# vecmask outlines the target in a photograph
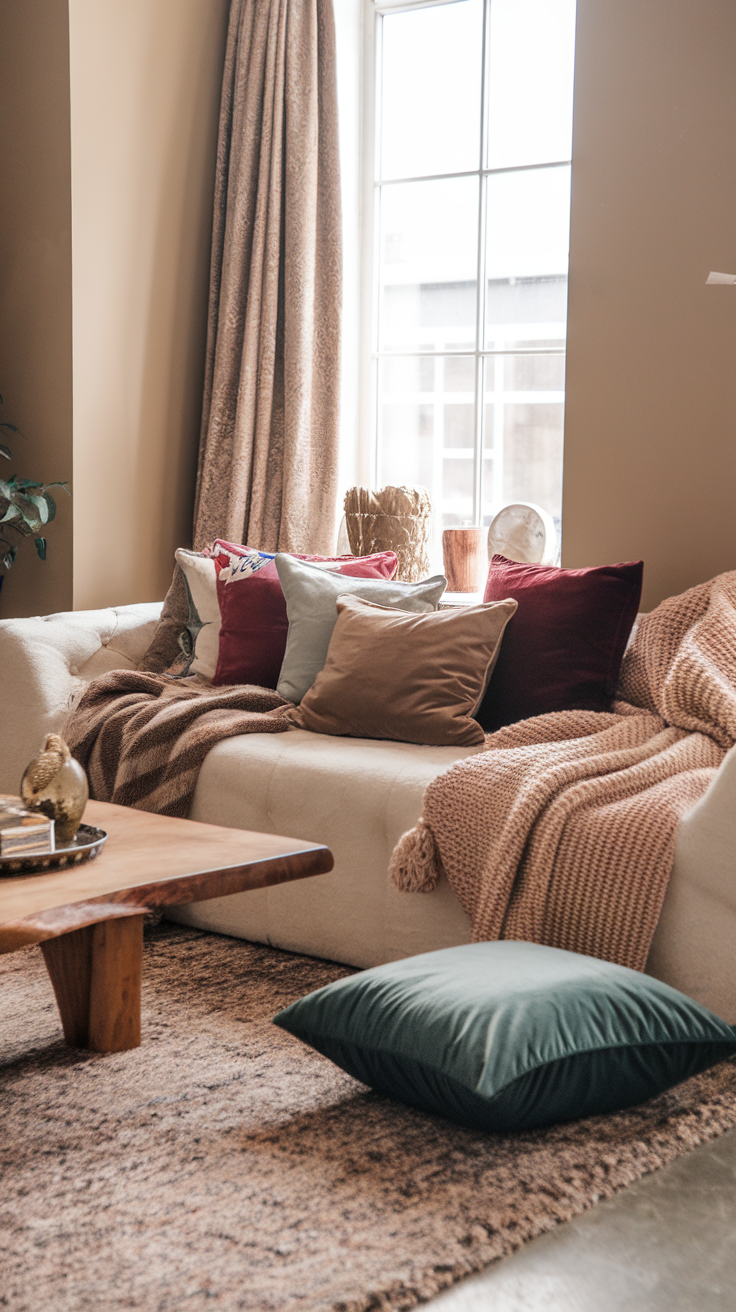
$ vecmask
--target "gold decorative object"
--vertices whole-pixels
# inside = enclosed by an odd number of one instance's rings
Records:
[[[431,502],[427,490],[422,487],[398,486],[387,486],[377,492],[365,487],[353,487],[347,491],[344,505],[346,526],[351,550],[354,555],[364,555],[387,550],[394,550],[398,557],[397,580],[416,583],[429,572],[428,548],[431,528]]]
[[[58,734],[48,734],[41,754],[26,767],[21,784],[21,799],[29,810],[39,811],[55,821],[56,846],[60,847],[71,843],[78,829],[89,795],[87,777],[80,764],[72,758],[69,747]]]

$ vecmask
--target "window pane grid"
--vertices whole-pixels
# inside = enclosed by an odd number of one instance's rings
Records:
[[[494,176],[500,174],[519,173],[564,167],[570,164],[570,159],[562,159],[553,161],[512,166],[505,166],[494,168],[483,168],[452,172],[422,175],[408,175],[404,177],[382,178],[378,175],[375,180],[375,185],[385,188],[404,183],[441,180],[468,177],[483,176]]]
[[[390,349],[380,352],[374,352],[372,359],[395,358],[433,358],[437,356],[452,357],[472,355],[482,358],[500,355],[565,355],[565,348],[557,346],[551,347],[535,346],[523,347],[519,346],[502,349],[473,350],[462,348],[455,350],[448,349],[435,351],[429,350],[410,350]]]
[[[554,158],[555,121],[542,127],[540,139],[548,158],[529,157],[538,128],[517,95],[516,122],[505,122],[506,105],[493,83],[494,63],[503,70],[503,48],[493,54],[493,22],[507,43],[525,40],[522,10],[547,5],[541,19],[549,26],[550,0],[489,0],[466,1],[404,11],[402,18],[429,13],[445,44],[443,60],[456,62],[463,28],[478,35],[477,125],[460,143],[461,152],[473,136],[478,166],[445,171],[401,171],[398,166],[414,148],[417,160],[448,159],[449,131],[436,143],[438,114],[418,73],[402,101],[403,85],[398,78],[386,89],[383,70],[408,70],[395,29],[387,45],[385,25],[399,16],[388,13],[378,19],[376,206],[374,350],[377,482],[425,482],[435,509],[435,560],[441,560],[441,528],[453,523],[484,523],[508,500],[538,500],[558,514],[561,495],[561,454],[566,315],[569,156]],[[562,76],[546,66],[539,39],[526,79],[546,73],[548,82]],[[472,88],[463,97],[446,97],[457,122],[474,104]],[[454,362],[467,370],[462,390],[450,380]],[[463,11],[454,34],[443,10]],[[574,15],[574,0],[557,0],[559,11]],[[516,163],[507,156],[515,149],[528,157]],[[404,137],[397,119],[407,106]],[[393,136],[386,156],[389,120]]]

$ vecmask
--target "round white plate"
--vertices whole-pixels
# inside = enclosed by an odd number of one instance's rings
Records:
[[[533,503],[513,503],[500,510],[492,521],[488,532],[488,546],[489,560],[496,553],[518,562],[533,564],[552,565],[556,563],[557,551],[557,535],[553,519],[545,510]]]

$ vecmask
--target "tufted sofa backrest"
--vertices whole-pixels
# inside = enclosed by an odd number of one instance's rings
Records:
[[[93,678],[112,669],[135,668],[151,640],[163,603],[147,603],[99,610],[64,612],[48,616],[0,621],[0,791],[17,793],[25,766],[39,750],[47,733],[60,731],[74,695]]]

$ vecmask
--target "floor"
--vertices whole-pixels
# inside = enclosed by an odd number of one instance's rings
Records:
[[[476,1277],[472,1277],[425,1305],[441,1312],[696,1312],[729,1312],[736,1307],[736,1129],[636,1183],[623,1192],[553,1232],[535,1239],[509,1258]]]

